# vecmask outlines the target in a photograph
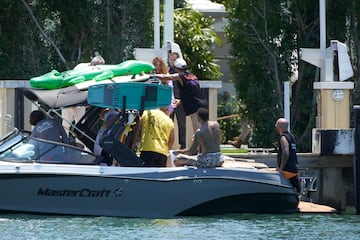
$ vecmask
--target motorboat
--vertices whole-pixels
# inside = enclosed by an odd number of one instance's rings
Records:
[[[263,169],[234,167],[236,168],[221,168],[170,167],[164,168],[101,166],[96,163],[96,156],[84,149],[69,145],[33,138],[26,132],[16,130],[1,140],[0,153],[0,190],[3,194],[0,200],[0,210],[7,212],[17,212],[51,214],[159,218],[168,218],[176,216],[197,216],[214,214],[237,213],[297,213],[298,197],[289,183],[279,172]],[[49,160],[45,157],[32,158],[35,146],[41,144],[46,145],[44,155],[62,152],[62,158]]]
[[[279,172],[248,165],[235,165],[213,168],[197,168],[192,166],[176,167],[144,167],[143,162],[134,151],[130,149],[127,138],[131,137],[131,127],[135,124],[139,111],[123,108],[117,122],[107,130],[99,143],[121,166],[104,165],[92,151],[99,124],[100,106],[86,106],[86,112],[80,121],[72,124],[72,140],[67,144],[32,137],[29,131],[15,129],[0,140],[0,190],[2,194],[0,201],[0,211],[27,213],[96,216],[136,217],[145,218],[170,218],[178,216],[198,216],[234,213],[298,213],[299,196],[288,181]],[[60,109],[78,104],[87,104],[87,92],[83,89],[77,93],[79,98],[59,98],[59,94],[74,96],[74,86],[69,86],[70,89],[54,90],[24,89],[24,95],[39,106],[48,106],[47,111],[58,113]],[[57,91],[57,96],[46,91]]]

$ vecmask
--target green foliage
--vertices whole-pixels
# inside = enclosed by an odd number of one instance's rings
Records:
[[[232,45],[231,54],[235,57],[230,65],[238,95],[247,107],[249,119],[254,125],[252,140],[255,146],[268,147],[272,147],[275,139],[274,128],[274,123],[277,118],[282,116],[283,110],[283,94],[282,83],[290,78],[292,61],[291,56],[294,49],[293,42],[294,36],[287,25],[289,20],[279,1],[230,1],[224,1],[229,12],[229,25],[227,31],[228,38]]]
[[[174,41],[180,45],[184,58],[190,67],[190,69],[199,79],[206,80],[217,80],[221,75],[220,69],[218,65],[214,63],[214,57],[215,59],[213,48],[214,44],[221,44],[220,40],[212,27],[213,19],[205,17],[199,12],[189,8],[180,8],[175,10],[174,17]]]
[[[0,17],[0,62],[2,66],[0,73],[0,79],[27,79],[33,76],[39,75],[54,69],[61,71],[72,68],[80,62],[88,62],[95,50],[101,53],[105,59],[106,63],[116,64],[133,57],[133,47],[152,47],[152,34],[153,0],[107,1],[80,0],[76,1],[64,0],[57,0],[49,1],[43,0],[31,1],[29,6],[43,33],[38,28],[22,1],[15,1],[5,0],[0,2],[0,9],[2,13]],[[59,50],[61,56],[55,51],[54,44]],[[65,62],[61,60],[62,56]]]
[[[174,0],[174,8],[182,8],[186,6],[186,1],[184,0]],[[163,0],[165,1],[167,0]]]
[[[218,94],[218,118],[225,118],[219,120],[220,127],[222,131],[222,143],[226,143],[227,141],[239,136],[241,129],[240,130],[241,123],[244,119],[245,113],[245,105],[241,103],[241,101],[236,100],[235,96],[231,95],[227,92],[223,92],[222,94]]]
[[[28,75],[37,70],[37,66],[40,61],[39,58],[46,58],[46,53],[41,51],[34,52],[33,49],[37,49],[41,48],[41,43],[38,42],[28,41],[36,35],[32,26],[30,17],[21,3],[21,1],[4,0],[0,2],[0,62],[1,66],[0,71],[0,79],[23,79],[28,77]]]
[[[247,149],[243,148],[229,149],[223,148],[222,150],[221,148],[221,153],[227,155],[236,154],[247,153],[250,151]]]
[[[311,129],[315,127],[316,107],[314,93],[312,85],[314,81],[318,81],[318,73],[316,68],[305,62],[298,59],[298,49],[303,48],[319,48],[319,26],[318,18],[319,14],[318,3],[310,0],[287,1],[283,0],[272,1],[262,0],[244,0],[240,1],[234,0],[222,0],[229,13],[229,24],[227,30],[228,39],[232,46],[231,53],[234,59],[231,63],[231,69],[235,86],[239,97],[247,107],[249,119],[253,125],[252,145],[271,148],[276,142],[277,138],[274,128],[274,123],[276,119],[283,116],[284,109],[283,102],[283,85],[285,81],[291,80],[291,103],[290,116],[291,130],[297,138],[298,146],[300,151],[309,151],[311,147]],[[344,10],[333,12],[330,22],[339,23],[345,24]],[[336,4],[336,9],[346,9],[343,2],[331,1],[330,5]],[[335,36],[339,36],[344,33],[343,28],[334,29]],[[295,80],[291,77],[297,72]],[[330,23],[331,27],[336,24]]]
[[[292,82],[291,111],[291,130],[297,138],[298,147],[300,151],[309,151],[311,147],[311,129],[315,127],[315,119],[317,111],[316,101],[313,86],[313,81],[319,81],[319,70],[308,63],[298,59],[298,52],[300,48],[319,48],[319,1],[305,0],[295,0],[291,1],[283,0],[270,1],[266,0],[221,0],[229,13],[229,25],[227,31],[229,41],[232,45],[231,53],[234,59],[231,63],[231,68],[235,85],[240,99],[246,104],[250,119],[254,125],[252,138],[253,144],[264,147],[273,145],[277,137],[273,129],[274,120],[283,115],[283,82],[291,79],[293,73],[297,70],[297,80]],[[354,68],[355,91],[352,98],[355,103],[360,103],[359,77],[359,65],[360,39],[358,34],[360,30],[359,15],[360,4],[356,1],[326,0],[327,7],[326,11],[327,19],[326,45],[332,40],[337,40],[346,43],[349,48]]]
[[[76,1],[64,0],[58,0],[48,1],[44,0],[30,1],[20,1],[2,0],[0,4],[0,32],[0,63],[2,67],[0,71],[0,79],[26,79],[48,72],[52,69],[60,71],[71,69],[80,62],[88,62],[93,55],[95,50],[99,52],[108,64],[116,64],[133,57],[133,48],[138,47],[153,47],[153,0],[116,1],[90,0],[80,0]],[[191,69],[200,79],[217,79],[221,74],[219,66],[214,63],[213,44],[220,41],[211,26],[214,20],[203,16],[198,12],[187,8],[175,10],[175,40],[181,47]],[[177,0],[173,2],[176,7],[184,7],[186,2],[182,0]],[[30,12],[25,6],[29,6]]]

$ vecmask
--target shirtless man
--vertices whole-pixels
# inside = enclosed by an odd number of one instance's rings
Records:
[[[219,125],[216,121],[208,121],[209,117],[209,111],[205,108],[199,108],[197,112],[198,114],[198,119],[200,123],[200,128],[195,132],[194,141],[189,149],[177,150],[173,151],[173,155],[177,155],[174,162],[176,166],[192,165],[193,166],[205,168],[214,167],[218,167],[222,165],[223,161],[221,158],[220,147],[221,135],[221,131]],[[200,154],[196,155],[198,153],[198,149],[200,149]]]

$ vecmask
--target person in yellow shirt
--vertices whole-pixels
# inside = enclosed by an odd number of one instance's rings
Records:
[[[144,162],[144,166],[149,167],[166,167],[166,163],[169,151],[174,143],[174,124],[166,112],[167,112],[167,107],[159,109],[145,110],[141,116],[140,125],[136,128],[132,146],[134,150],[140,135],[141,136],[140,141],[141,146],[140,149],[140,157]]]

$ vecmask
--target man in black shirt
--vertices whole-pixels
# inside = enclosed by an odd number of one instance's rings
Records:
[[[170,80],[175,80],[179,83],[178,86],[180,94],[180,99],[184,109],[186,116],[190,116],[191,118],[194,131],[196,131],[200,126],[198,120],[197,110],[202,107],[208,108],[208,104],[206,99],[204,97],[199,84],[197,77],[188,70],[187,64],[185,60],[181,58],[177,58],[174,63],[174,68],[176,72],[172,74],[156,74],[156,77],[163,82]]]
[[[186,116],[180,98],[180,91],[178,85],[179,85],[178,81],[174,80],[173,81],[173,90],[175,101],[174,106],[175,104],[174,112],[170,115],[171,119],[175,120],[174,119],[174,117],[176,117],[178,129],[178,139],[180,146],[181,150],[186,148]],[[172,74],[176,73],[174,66],[174,62],[180,57],[179,53],[175,52],[171,52],[169,55],[169,73]]]

